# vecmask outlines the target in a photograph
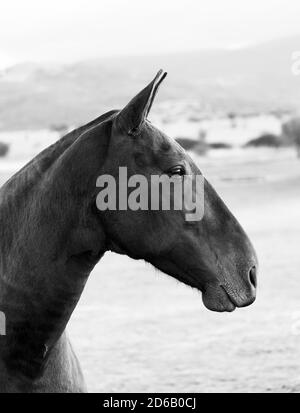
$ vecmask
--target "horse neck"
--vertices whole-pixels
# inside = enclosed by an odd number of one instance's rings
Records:
[[[5,313],[7,322],[7,336],[0,343],[0,352],[10,370],[22,371],[24,375],[33,376],[39,374],[51,350],[61,335],[79,299],[91,270],[105,251],[105,236],[97,217],[87,213],[93,201],[92,195],[95,190],[95,180],[104,150],[99,141],[98,131],[93,129],[87,136],[75,134],[67,137],[58,145],[65,150],[59,152],[57,144],[45,151],[10,181],[1,191],[0,226],[2,232],[0,250],[0,310]]]

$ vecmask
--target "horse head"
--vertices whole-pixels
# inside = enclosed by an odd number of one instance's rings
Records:
[[[204,208],[202,220],[187,221],[184,210],[164,210],[154,211],[150,209],[144,210],[118,209],[96,210],[104,229],[108,249],[118,253],[125,254],[135,259],[143,259],[165,273],[202,292],[203,302],[208,309],[215,311],[232,311],[237,307],[244,307],[254,302],[256,294],[256,275],[258,264],[255,252],[245,232],[210,184],[203,176],[197,165],[176,141],[168,137],[147,120],[148,115],[158,89],[166,74],[160,71],[152,82],[132,99],[122,110],[115,113],[102,124],[101,129],[110,132],[106,145],[106,153],[100,173],[108,174],[119,181],[119,166],[127,168],[128,176],[141,175],[149,181],[152,175],[174,175],[180,180],[187,176],[202,176],[204,188]]]

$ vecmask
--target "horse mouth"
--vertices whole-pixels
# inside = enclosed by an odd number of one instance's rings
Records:
[[[205,307],[212,311],[219,312],[233,312],[237,308],[245,307],[251,305],[255,300],[255,296],[251,296],[247,297],[242,294],[238,296],[235,294],[228,292],[226,288],[222,284],[217,286],[210,286],[203,291],[202,295],[202,299]]]
[[[236,309],[237,305],[234,300],[222,285],[220,286],[210,286],[203,291],[202,296],[202,300],[205,307],[211,311],[218,312],[232,312]]]
[[[147,260],[157,268],[189,286],[196,289],[202,293],[202,300],[204,305],[208,310],[216,312],[233,312],[236,308],[245,307],[253,303],[255,299],[255,295],[251,294],[243,288],[239,292],[239,290],[229,286],[227,288],[216,279],[213,281],[207,276],[205,281],[203,280],[199,284],[199,277],[197,277],[191,272],[179,272],[177,266],[169,260],[167,262],[161,259],[157,260],[151,259]]]

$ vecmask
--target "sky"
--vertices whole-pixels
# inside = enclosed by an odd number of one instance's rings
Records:
[[[43,62],[47,61],[68,62],[97,57],[127,55],[137,55],[216,48],[230,48],[263,42],[275,38],[299,34],[300,0],[143,0],[0,0],[0,68],[23,61]]]

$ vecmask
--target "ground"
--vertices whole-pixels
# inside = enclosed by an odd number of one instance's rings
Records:
[[[292,150],[252,150],[237,156],[212,156],[196,159],[205,175],[210,180],[247,231],[257,251],[260,263],[258,297],[254,305],[230,314],[219,314],[211,312],[204,308],[199,293],[156,271],[149,265],[112,254],[107,254],[95,268],[69,324],[68,330],[84,371],[89,391],[100,392],[299,392],[300,388],[300,257],[299,249],[300,231],[300,162]],[[2,173],[2,181],[8,176]]]

